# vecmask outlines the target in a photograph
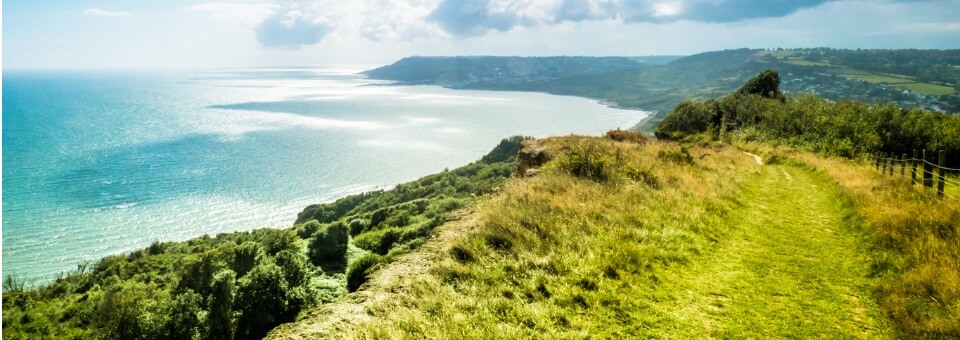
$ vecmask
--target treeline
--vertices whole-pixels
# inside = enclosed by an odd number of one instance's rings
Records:
[[[361,285],[371,267],[420,244],[432,229],[443,222],[452,211],[468,205],[506,180],[516,168],[516,154],[524,137],[514,137],[504,141],[479,161],[454,170],[428,176],[395,188],[345,197],[333,203],[310,206],[299,215],[294,227],[286,229],[266,229],[202,237],[180,242],[155,243],[147,248],[130,253],[105,257],[93,265],[83,265],[45,285],[31,289],[9,275],[4,282],[3,305],[3,333],[5,339],[59,338],[78,339],[101,338],[130,339],[259,339],[280,323],[293,321],[303,309],[332,300]]]
[[[847,157],[856,157],[864,154],[881,152],[912,155],[913,149],[945,150],[950,154],[960,154],[960,117],[918,109],[903,109],[894,104],[870,104],[854,101],[833,102],[806,93],[794,98],[779,91],[779,74],[769,69],[752,79],[738,91],[719,99],[682,103],[660,123],[655,132],[656,137],[669,139],[736,136],[743,139],[786,143],[823,154]]]

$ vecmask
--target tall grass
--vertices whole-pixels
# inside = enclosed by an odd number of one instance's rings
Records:
[[[676,144],[653,142],[641,145],[594,138],[565,137],[538,142],[556,157],[536,177],[508,182],[499,195],[478,205],[481,223],[477,231],[457,241],[427,274],[421,275],[399,296],[373,308],[374,319],[361,326],[361,337],[399,337],[405,334],[418,334],[427,337],[582,337],[586,336],[613,337],[645,335],[645,327],[671,317],[652,306],[664,273],[710,249],[728,230],[723,221],[725,212],[739,205],[732,196],[741,182],[749,179],[759,166],[732,147],[696,148],[682,151],[692,155],[690,162],[676,162],[664,154],[682,153]]]
[[[880,280],[874,296],[905,337],[960,338],[960,226],[960,203],[949,199],[938,199],[933,191],[911,186],[910,177],[884,175],[863,162],[814,156],[806,153],[799,153],[793,157],[829,176],[844,190],[859,213],[859,222],[875,243],[871,273]]]

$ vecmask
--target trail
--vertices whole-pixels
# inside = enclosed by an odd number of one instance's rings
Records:
[[[741,200],[744,206],[727,214],[731,224],[737,226],[715,252],[709,253],[686,270],[674,271],[666,281],[673,281],[666,296],[672,296],[672,301],[661,302],[656,308],[668,316],[662,324],[661,332],[675,337],[760,338],[889,338],[894,337],[869,294],[868,279],[868,259],[858,249],[860,245],[855,233],[844,226],[844,211],[839,197],[832,184],[803,169],[779,166],[764,166],[759,179],[745,187]]]

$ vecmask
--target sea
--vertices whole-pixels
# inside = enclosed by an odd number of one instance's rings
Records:
[[[606,130],[631,127],[650,113],[612,108],[590,99],[537,93],[454,90],[433,86],[399,86],[366,78],[358,72],[376,65],[341,65],[322,67],[266,68],[182,72],[2,71],[2,273],[37,285],[104,256],[132,251],[158,241],[178,241],[200,236],[270,227],[289,228],[305,206],[369,190],[382,189],[476,161],[502,139],[516,134],[538,137],[573,134],[600,135]]]

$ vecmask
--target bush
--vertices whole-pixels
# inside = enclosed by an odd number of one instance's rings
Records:
[[[337,222],[326,226],[326,227],[315,233],[309,244],[309,256],[312,263],[319,266],[325,265],[333,267],[342,267],[346,261],[346,255],[349,239],[349,228],[341,222]]]
[[[241,313],[236,332],[235,338],[242,339],[261,339],[275,326],[285,322],[293,321],[302,307],[302,303],[297,303],[301,296],[287,282],[280,267],[270,262],[266,262],[254,268],[250,273],[239,280],[237,289],[236,306]]]
[[[712,107],[713,101],[701,102],[703,103],[691,102],[684,102],[678,105],[669,115],[665,117],[657,127],[655,131],[655,136],[660,139],[676,139],[685,136],[705,132],[712,126],[717,125],[713,123],[715,114]]]
[[[315,234],[321,227],[321,224],[315,219],[299,225],[295,227],[297,234],[300,238],[305,238],[303,239],[309,238]]]
[[[282,268],[286,281],[292,286],[301,286],[307,282],[308,270],[302,255],[300,253],[293,250],[286,250],[279,253],[275,257],[276,264]]]
[[[596,146],[577,144],[565,150],[564,155],[559,161],[559,167],[564,170],[577,177],[589,179],[596,181],[605,181],[611,177],[614,160],[610,159],[608,153],[598,150]]]
[[[224,270],[215,275],[211,284],[211,294],[209,298],[209,311],[207,315],[207,338],[212,339],[233,339],[234,325],[233,321],[235,281],[236,273],[230,270]]]
[[[234,249],[234,261],[231,263],[234,271],[241,277],[243,276],[252,269],[259,263],[261,251],[261,246],[257,243],[248,241],[241,244]]]
[[[673,150],[660,150],[658,153],[658,158],[671,162],[681,164],[688,164],[688,165],[693,163],[693,158],[686,147],[680,145],[679,149]]]
[[[604,137],[615,141],[631,143],[636,143],[640,144],[645,143],[648,139],[645,135],[630,131],[617,129],[615,130],[610,130],[605,133]]]
[[[347,287],[350,292],[354,292],[365,283],[368,281],[370,275],[375,268],[376,265],[382,263],[382,257],[375,254],[367,254],[353,262],[349,267],[347,274]]]
[[[273,256],[285,250],[298,248],[296,241],[297,236],[291,230],[285,229],[282,230],[278,229],[262,229],[260,230],[254,231],[261,234],[260,241],[263,245],[265,250],[269,255]]]
[[[395,243],[401,240],[402,228],[387,228],[372,232],[368,232],[360,235],[354,239],[354,244],[358,247],[382,255],[384,255],[388,253]]]

